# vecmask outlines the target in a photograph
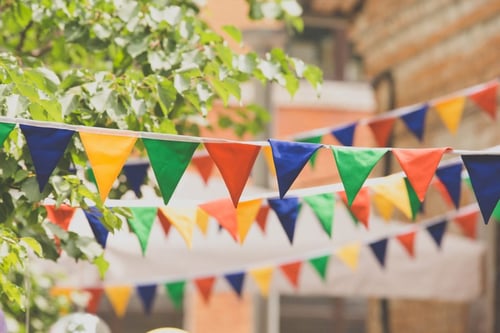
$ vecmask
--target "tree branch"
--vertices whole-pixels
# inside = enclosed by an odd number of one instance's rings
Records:
[[[17,52],[21,52],[22,49],[24,45],[27,33],[27,32],[31,27],[33,25],[33,21],[31,19],[30,21],[20,34],[20,39],[16,49]]]

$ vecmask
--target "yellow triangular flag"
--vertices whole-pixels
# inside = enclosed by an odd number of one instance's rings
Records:
[[[410,202],[408,197],[406,185],[404,179],[398,175],[393,175],[382,178],[380,183],[370,186],[371,189],[377,194],[381,195],[392,203],[409,219],[413,218],[412,217],[412,212]]]
[[[137,139],[138,138],[116,135],[100,134],[85,132],[80,132],[80,137],[93,170],[94,174],[101,198],[104,202],[114,182],[118,176],[124,164],[131,152]]]
[[[192,240],[194,228],[196,223],[195,212],[190,208],[180,208],[164,207],[160,207],[160,209],[164,215],[177,230],[181,235],[190,249],[192,246]]]
[[[265,160],[271,174],[275,176],[276,175],[276,171],[273,157],[272,153],[272,149],[271,146],[264,146],[261,151],[263,152]]]
[[[336,256],[341,260],[354,271],[355,270],[357,269],[361,247],[361,243],[352,243],[354,244],[347,245],[343,247],[336,252]]]
[[[261,206],[262,199],[257,199],[248,201],[239,202],[237,209],[237,216],[239,239],[241,244],[243,243],[248,233],[251,226],[255,220]]]
[[[390,221],[391,218],[394,210],[394,206],[393,203],[383,196],[381,194],[375,193],[372,197],[375,206],[376,206],[377,210],[382,217],[386,222]]]
[[[195,220],[196,220],[196,224],[203,235],[207,235],[208,229],[209,219],[210,217],[205,211],[198,207],[196,211],[196,215]]]
[[[255,281],[259,289],[261,294],[263,297],[267,297],[269,295],[269,291],[272,278],[273,274],[273,268],[271,267],[265,267],[267,268],[262,268],[253,270],[249,272],[249,273]]]
[[[74,290],[74,289],[67,287],[54,287],[50,289],[50,295],[53,296],[63,296],[69,299],[70,299],[71,294]]]
[[[117,317],[122,318],[125,314],[130,298],[132,291],[132,286],[113,286],[111,287],[106,287],[105,292]]]
[[[444,124],[452,134],[456,134],[461,120],[464,108],[465,102],[465,97],[461,96],[455,98],[449,99],[438,103],[434,105],[435,110],[436,110]]]

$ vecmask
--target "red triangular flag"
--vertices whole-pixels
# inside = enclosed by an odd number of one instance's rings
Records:
[[[389,137],[392,131],[396,118],[380,118],[369,122],[368,124],[374,136],[378,146],[382,147],[386,147],[388,142]]]
[[[72,218],[75,212],[75,208],[64,204],[58,207],[54,205],[45,205],[47,212],[47,219],[60,227],[64,230],[67,231]]]
[[[415,257],[414,250],[414,242],[416,234],[415,230],[399,235],[395,236],[411,257]]]
[[[87,288],[83,290],[91,295],[90,296],[90,297],[86,307],[86,312],[94,314],[96,314],[98,310],[101,298],[104,292],[105,291],[101,288]]]
[[[451,148],[444,148],[411,149],[405,149],[393,148],[392,152],[397,159],[419,199],[422,202],[439,163],[444,153]]]
[[[281,265],[280,268],[281,270],[287,278],[290,283],[295,287],[293,288],[298,288],[298,280],[302,265],[302,261],[297,261],[299,262],[295,262]]]
[[[439,193],[443,199],[450,208],[454,206],[453,200],[452,199],[448,191],[443,183],[437,178],[432,182],[432,184]]]
[[[337,192],[346,206],[355,218],[358,220],[368,229],[369,225],[370,205],[370,195],[367,187],[362,187],[356,196],[350,207],[348,205],[348,200],[345,191]]]
[[[232,200],[235,207],[238,205],[238,202],[249,176],[257,156],[260,150],[260,146],[247,144],[235,143],[204,143],[205,147],[219,170],[230,194]]]
[[[267,232],[266,231],[267,220],[268,214],[270,210],[270,207],[266,205],[264,205],[260,207],[260,208],[256,218],[257,223],[263,233]]]
[[[165,215],[163,210],[162,209],[158,209],[157,212],[157,216],[159,220],[165,235],[166,236],[168,235],[171,228],[171,224],[167,216]]]
[[[477,227],[479,219],[479,211],[473,211],[471,212],[457,215],[454,219],[454,222],[459,225],[460,228],[466,237],[473,239],[476,239],[477,235]]]
[[[236,241],[239,241],[238,227],[236,210],[231,200],[227,199],[219,199],[221,200],[212,201],[198,206],[208,214],[216,219],[221,226],[227,230]]]
[[[196,155],[192,157],[191,161],[194,166],[199,173],[205,184],[207,184],[211,176],[214,165],[214,163],[212,159],[209,155],[200,155],[196,156]]]
[[[202,297],[206,304],[208,304],[209,303],[215,281],[215,277],[206,277],[208,278],[203,278],[195,279],[194,282],[196,285]]]
[[[492,119],[496,119],[497,105],[497,98],[498,82],[494,81],[487,85],[481,90],[473,93],[468,96],[473,101],[482,109],[490,115]]]

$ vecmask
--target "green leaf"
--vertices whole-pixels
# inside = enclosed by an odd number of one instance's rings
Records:
[[[305,69],[303,74],[304,76],[315,89],[318,90],[320,89],[322,85],[323,79],[322,71],[316,66],[311,65],[307,65]]]
[[[171,81],[164,79],[159,82],[157,88],[158,90],[158,94],[160,105],[164,113],[164,115],[168,115],[172,108],[175,102],[177,94],[176,90],[174,86]]]
[[[104,259],[104,254],[101,254],[101,255],[97,257],[93,260],[93,264],[95,264],[99,272],[100,278],[103,279],[109,267],[109,263]]]
[[[20,240],[28,247],[32,249],[39,257],[43,257],[43,251],[41,246],[39,242],[33,238],[31,237],[22,237]]]
[[[238,43],[241,44],[242,40],[242,34],[240,30],[234,26],[232,25],[224,25],[222,29],[232,38]]]

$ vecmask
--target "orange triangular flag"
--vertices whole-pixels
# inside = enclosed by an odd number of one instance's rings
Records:
[[[261,206],[256,218],[257,223],[263,233],[267,232],[266,231],[267,219],[270,208],[268,205],[264,205],[266,206]]]
[[[499,82],[495,81],[488,84],[482,89],[469,95],[469,98],[492,117],[492,119],[496,119],[497,107],[497,97],[498,83]]]
[[[75,212],[75,208],[68,205],[63,204],[57,208],[55,205],[45,205],[47,213],[47,219],[53,223],[57,225],[66,231],[68,230],[70,223]]]
[[[444,153],[451,148],[438,148],[416,149],[407,149],[393,148],[392,152],[398,161],[405,173],[417,196],[421,202],[424,200],[427,190],[434,175],[436,169]]]
[[[411,257],[414,257],[414,242],[416,234],[415,230],[412,231],[398,235],[396,237],[404,248]]]
[[[434,105],[434,109],[436,110],[444,124],[447,128],[452,134],[456,134],[458,129],[463,112],[465,103],[465,97],[461,96],[440,102],[439,102]]]
[[[453,207],[454,205],[452,198],[449,193],[445,186],[439,179],[440,178],[435,178],[432,184],[439,193],[449,207]]]
[[[219,170],[230,194],[234,207],[238,205],[239,199],[247,181],[257,156],[260,150],[260,146],[247,144],[235,143],[204,143],[205,147]]]
[[[199,208],[203,209],[206,213],[215,218],[219,224],[229,232],[233,238],[237,241],[239,240],[238,227],[236,210],[231,200],[227,199],[222,199],[210,202],[199,205]]]
[[[196,211],[196,224],[204,236],[205,235],[206,235],[208,231],[209,216],[205,211],[198,207]]]
[[[262,199],[256,199],[248,201],[240,202],[236,210],[237,212],[237,218],[239,238],[240,242],[243,243],[252,225],[256,218],[262,203]]]
[[[178,208],[174,208],[170,207],[162,207],[158,208],[159,212],[161,209],[161,214],[167,219],[170,224],[176,228],[185,241],[188,247],[191,248],[192,244],[193,231],[195,226],[195,213],[192,209],[186,208],[187,209]]]
[[[468,213],[462,214],[455,216],[454,221],[460,228],[466,237],[473,239],[476,239],[477,235],[477,226],[479,219],[479,211],[473,211]]]
[[[89,293],[89,297],[90,296],[85,309],[88,313],[96,314],[98,310],[99,306],[104,290],[101,288],[87,288],[83,290],[88,293]]]
[[[215,277],[205,277],[207,278],[203,278],[195,279],[194,282],[198,289],[205,303],[207,304],[209,303],[213,288],[215,281]]]
[[[271,267],[267,267],[265,268],[255,269],[249,272],[249,273],[255,281],[260,292],[263,297],[267,297],[269,294],[270,287],[272,279],[273,273],[273,268]]]
[[[168,235],[171,227],[171,224],[169,220],[165,215],[161,209],[158,209],[157,212],[157,216],[159,220],[165,235],[166,236]]]
[[[276,176],[276,170],[271,146],[265,146],[261,148],[263,149],[262,150],[266,164],[270,172],[273,176]]]
[[[192,157],[191,161],[202,178],[205,184],[207,184],[211,176],[214,165],[214,163],[212,159],[209,155],[200,155],[196,156]]]
[[[88,132],[79,132],[80,137],[93,170],[94,174],[101,198],[104,202],[113,184],[120,172],[124,164],[131,152],[137,139],[138,138],[124,136],[92,133]]]
[[[353,271],[357,269],[361,248],[361,244],[359,243],[352,243],[354,244],[347,245],[341,248],[336,252],[336,256],[349,267],[353,270]]]
[[[394,204],[388,199],[382,195],[377,193],[375,193],[372,197],[375,206],[380,215],[386,222],[390,221],[391,218],[394,211]]]
[[[346,206],[355,218],[359,221],[368,229],[369,225],[370,205],[370,195],[367,187],[362,187],[356,196],[350,207],[348,205],[348,200],[345,191],[338,192],[342,200]]]
[[[369,122],[368,125],[371,129],[378,146],[382,147],[386,147],[395,122],[396,118],[380,118]]]
[[[283,273],[294,288],[298,288],[298,281],[300,272],[302,267],[302,263],[301,261],[297,261],[297,262],[290,263],[281,265],[280,268]]]
[[[74,290],[73,288],[65,287],[52,287],[50,290],[50,295],[53,296],[63,296],[69,299]]]
[[[121,318],[124,317],[132,292],[132,286],[111,286],[105,288],[105,292],[117,317]]]

